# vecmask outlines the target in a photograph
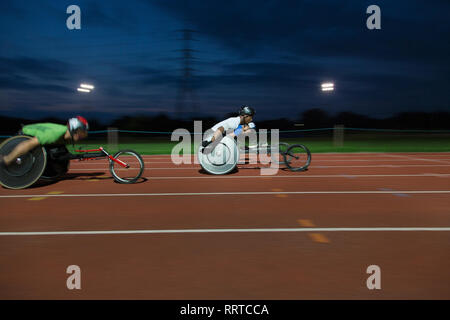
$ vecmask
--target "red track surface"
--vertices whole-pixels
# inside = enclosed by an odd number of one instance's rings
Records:
[[[313,154],[312,164],[307,172],[293,172],[280,170],[276,176],[261,177],[258,165],[240,165],[238,172],[224,176],[213,176],[200,173],[198,164],[174,166],[168,156],[145,156],[147,181],[131,185],[115,184],[109,174],[106,161],[72,162],[68,179],[44,186],[20,190],[0,189],[0,299],[308,299],[450,299],[450,231],[340,231],[331,228],[425,227],[450,228],[450,153],[380,153],[376,154]],[[74,231],[256,229],[261,228],[330,228],[326,231],[302,232],[238,232],[111,234],[5,235],[4,232],[25,232]],[[81,269],[81,290],[68,290],[66,286],[66,267],[77,264]],[[377,264],[381,269],[381,290],[368,290],[366,268]]]

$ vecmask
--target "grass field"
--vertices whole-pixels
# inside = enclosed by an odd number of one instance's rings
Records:
[[[450,133],[446,134],[442,134],[428,133],[424,134],[386,133],[346,133],[342,145],[335,145],[332,135],[306,135],[302,137],[280,137],[280,142],[285,142],[291,144],[303,144],[307,146],[312,153],[331,152],[450,152]],[[75,145],[78,148],[94,149],[103,146],[111,153],[125,149],[131,149],[141,154],[147,155],[158,154],[170,154],[172,150],[179,142],[171,142],[169,136],[151,137],[153,136],[129,136],[121,134],[118,139],[118,145],[109,145],[106,136],[93,135],[87,140]],[[197,147],[191,142],[191,152],[196,152]],[[68,149],[72,152],[74,151],[73,145],[68,145]],[[0,143],[5,140],[1,138]]]
[[[332,136],[313,136],[280,138],[280,142],[285,142],[291,144],[305,144],[313,153],[328,152],[450,152],[450,134],[385,134],[357,133],[355,134],[346,134],[342,145],[335,145]],[[172,142],[169,137],[165,138],[119,137],[118,146],[109,146],[106,139],[99,139],[83,142],[82,145],[88,148],[96,148],[100,145],[113,152],[120,149],[132,149],[142,154],[170,154],[173,148],[179,142]],[[191,142],[191,153],[198,148]],[[72,150],[72,146],[69,146],[69,150]]]

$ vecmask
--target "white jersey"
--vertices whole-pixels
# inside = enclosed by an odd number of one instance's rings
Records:
[[[231,117],[218,123],[212,127],[212,129],[214,132],[221,127],[223,127],[226,133],[229,129],[230,130],[234,131],[240,124],[240,116],[236,116],[238,117]]]

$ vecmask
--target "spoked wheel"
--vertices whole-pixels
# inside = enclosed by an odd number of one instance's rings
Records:
[[[309,150],[306,146],[300,144],[296,144],[289,147],[284,155],[285,163],[288,168],[292,171],[303,171],[307,169],[310,164],[311,160],[311,154]]]
[[[284,156],[289,146],[289,144],[288,143],[280,142],[280,143],[276,145],[272,145],[268,147],[268,153],[276,153],[275,156],[274,162],[280,164],[284,164],[285,161]]]
[[[127,184],[135,183],[141,176],[144,170],[144,162],[142,158],[139,154],[132,150],[120,150],[112,157],[125,163],[128,166],[124,167],[115,161],[110,160],[110,170],[112,175],[117,182]]]
[[[0,169],[0,184],[6,188],[15,189],[22,189],[32,185],[40,178],[45,168],[47,160],[46,152],[43,147],[37,147],[14,160],[9,166],[2,165]],[[9,154],[18,144],[31,138],[31,137],[23,135],[12,137],[4,141],[0,146],[0,154],[4,156]]]

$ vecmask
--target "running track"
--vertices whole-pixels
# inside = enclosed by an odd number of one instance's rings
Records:
[[[238,172],[224,176],[213,176],[202,173],[196,164],[175,166],[167,155],[145,156],[147,180],[133,185],[115,184],[108,171],[106,161],[72,162],[67,179],[53,184],[21,190],[0,189],[0,299],[450,299],[450,153],[359,153],[355,154],[314,154],[309,171],[297,173],[281,170],[274,176],[260,176],[259,165],[240,165]],[[78,265],[81,269],[81,290],[68,290],[66,285],[68,265]],[[381,269],[381,290],[368,290],[366,268],[377,264]]]

